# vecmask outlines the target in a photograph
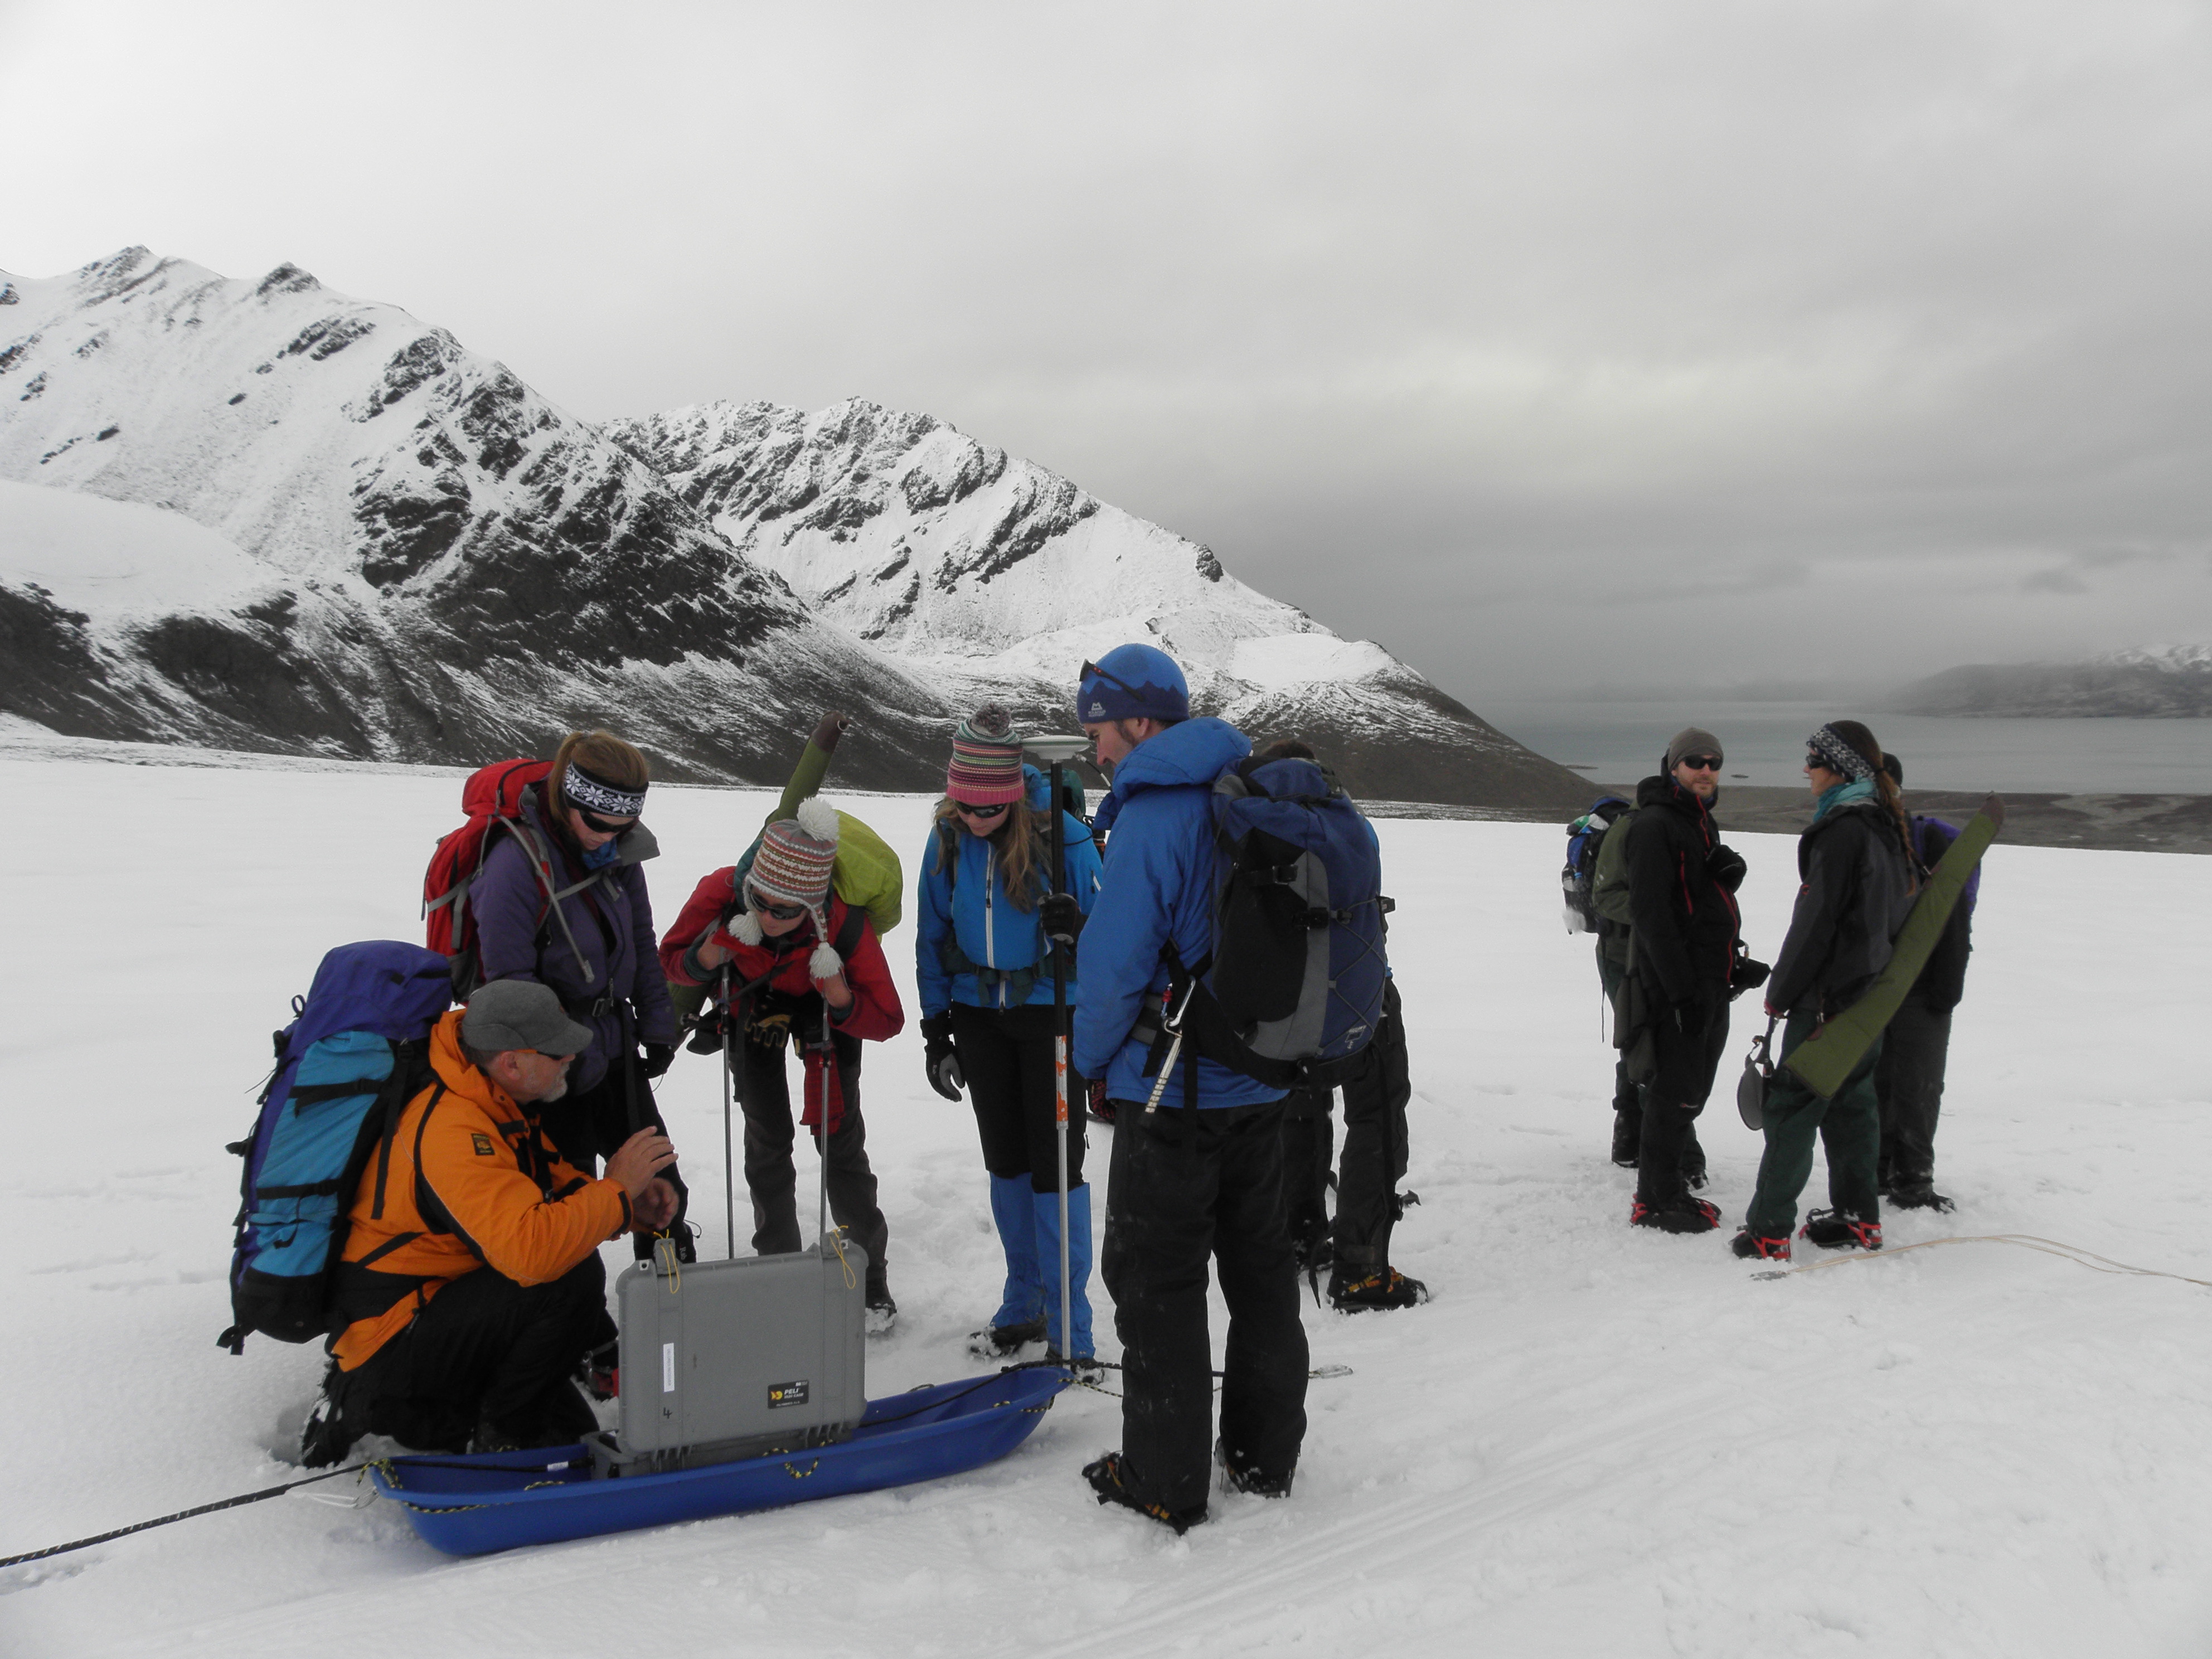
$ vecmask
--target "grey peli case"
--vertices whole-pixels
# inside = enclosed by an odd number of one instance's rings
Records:
[[[832,1232],[816,1249],[792,1254],[678,1265],[666,1249],[620,1274],[616,1287],[621,1376],[618,1428],[592,1437],[595,1473],[603,1476],[655,1473],[830,1443],[848,1437],[866,1411],[864,1303],[867,1257],[860,1246]]]

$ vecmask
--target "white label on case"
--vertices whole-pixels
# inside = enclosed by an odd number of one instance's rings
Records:
[[[662,1389],[663,1393],[673,1393],[676,1389],[676,1345],[672,1342],[663,1343],[661,1352]]]

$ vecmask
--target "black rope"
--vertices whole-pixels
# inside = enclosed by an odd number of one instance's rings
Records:
[[[130,1525],[88,1538],[0,1559],[0,1570],[82,1549],[195,1516],[213,1513],[274,1498],[289,1491],[347,1474],[357,1474],[369,1466],[366,1463],[343,1468]]]

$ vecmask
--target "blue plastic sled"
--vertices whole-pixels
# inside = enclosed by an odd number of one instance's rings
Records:
[[[403,1505],[422,1540],[447,1553],[463,1556],[782,1506],[822,1498],[896,1486],[963,1472],[1006,1455],[1030,1435],[1069,1378],[1058,1368],[1037,1367],[929,1387],[871,1401],[860,1424],[847,1441],[789,1456],[773,1455],[665,1474],[594,1480],[589,1455],[580,1446],[463,1456],[398,1457],[370,1466],[378,1493]]]

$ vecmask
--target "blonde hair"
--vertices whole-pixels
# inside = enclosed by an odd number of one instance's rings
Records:
[[[1035,909],[1048,884],[1039,853],[1038,815],[1024,801],[1012,802],[986,839],[995,843],[1003,883],[1010,902],[1024,912]],[[948,796],[941,799],[933,811],[933,823],[943,824],[954,817],[961,805]],[[946,849],[941,836],[933,854],[933,869],[942,869]],[[956,835],[967,826],[960,825],[953,831]]]

